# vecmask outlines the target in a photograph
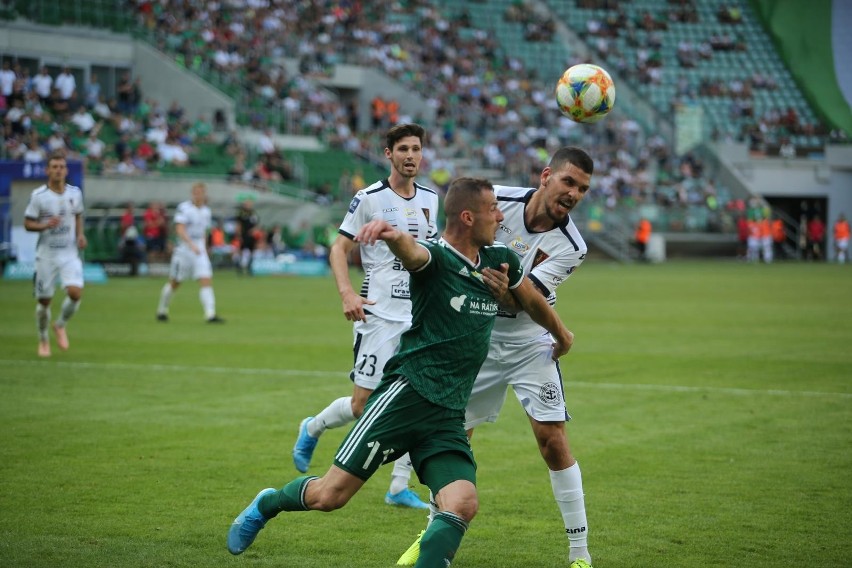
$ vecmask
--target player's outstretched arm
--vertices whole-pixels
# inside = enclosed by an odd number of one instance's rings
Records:
[[[413,271],[418,270],[428,263],[430,255],[426,248],[418,244],[410,234],[399,231],[385,221],[375,220],[364,225],[354,239],[365,245],[373,245],[379,240],[385,241],[389,248],[402,263],[406,270]]]
[[[553,351],[554,361],[568,352],[573,344],[574,334],[565,327],[555,310],[546,301],[526,275],[520,285],[512,291],[516,299],[533,320],[551,333],[555,340]]]

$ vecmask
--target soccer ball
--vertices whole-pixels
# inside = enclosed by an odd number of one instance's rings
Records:
[[[615,100],[615,86],[607,71],[596,65],[583,63],[575,65],[566,70],[557,82],[555,94],[557,103],[561,112],[566,116],[577,122],[584,123],[593,123],[599,121],[612,110]]]

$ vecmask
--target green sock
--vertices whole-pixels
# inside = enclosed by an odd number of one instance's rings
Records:
[[[439,512],[429,525],[421,540],[420,547],[420,555],[414,567],[426,568],[449,566],[455,555],[469,524],[453,513],[445,512]]]
[[[265,518],[269,519],[274,518],[279,513],[283,511],[304,511],[308,510],[303,501],[303,493],[309,481],[317,478],[317,476],[301,476],[288,483],[280,490],[262,497],[258,503],[258,509]]]

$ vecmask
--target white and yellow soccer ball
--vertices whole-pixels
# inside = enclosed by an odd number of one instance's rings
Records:
[[[582,63],[568,68],[558,80],[555,92],[556,100],[560,110],[564,115],[579,123],[593,123],[599,121],[611,111],[615,102],[615,86],[611,77],[607,71],[594,64]]]

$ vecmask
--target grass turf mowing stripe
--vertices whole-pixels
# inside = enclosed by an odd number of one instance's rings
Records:
[[[62,368],[79,368],[124,369],[179,372],[194,371],[210,373],[228,373],[246,375],[340,377],[343,371],[325,371],[290,369],[248,368],[146,364],[34,361],[26,360],[0,360],[0,365],[14,366],[15,365],[41,366],[50,365]],[[667,392],[703,392],[734,395],[760,395],[826,397],[852,399],[852,393],[812,391],[799,391],[776,389],[750,389],[727,387],[718,387],[617,383],[599,383],[579,381],[572,381],[569,386],[574,387],[622,390],[647,390]]]

